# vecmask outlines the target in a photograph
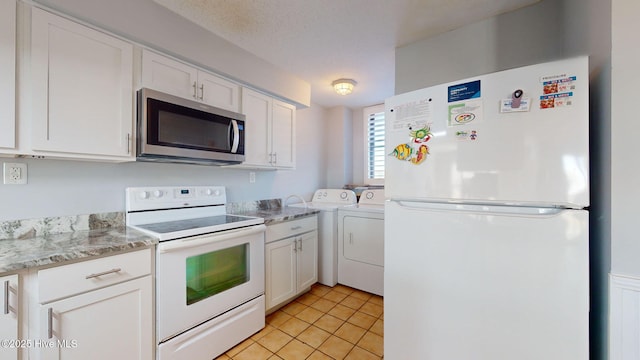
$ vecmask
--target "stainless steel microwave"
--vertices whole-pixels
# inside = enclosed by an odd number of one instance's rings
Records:
[[[137,159],[143,161],[153,161],[221,165],[239,163],[244,162],[244,137],[245,115],[218,108],[149,89],[144,88],[138,91],[137,102],[138,107],[137,124]]]

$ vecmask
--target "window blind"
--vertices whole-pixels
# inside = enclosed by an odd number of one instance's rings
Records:
[[[385,139],[385,115],[383,106],[376,106],[375,108],[376,112],[370,112],[368,115],[368,119],[366,124],[367,134],[367,145],[367,179],[384,179],[385,149],[384,141]]]

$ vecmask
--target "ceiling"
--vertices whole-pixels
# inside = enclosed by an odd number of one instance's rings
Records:
[[[354,108],[381,103],[394,93],[395,63],[395,48],[487,18],[532,4],[540,0],[325,0],[321,1],[305,0],[153,0],[159,4],[263,59],[311,83],[311,102],[325,107],[342,106]],[[344,96],[334,93],[331,82],[340,78],[350,78],[358,82],[352,94]]]

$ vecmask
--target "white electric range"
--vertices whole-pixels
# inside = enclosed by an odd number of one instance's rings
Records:
[[[146,187],[126,188],[126,224],[159,239],[156,256],[156,307],[157,357],[162,360],[195,359],[209,360],[218,356],[265,327],[264,273],[264,233],[266,228],[262,218],[232,215],[226,213],[226,192],[223,186],[180,186],[176,187]]]

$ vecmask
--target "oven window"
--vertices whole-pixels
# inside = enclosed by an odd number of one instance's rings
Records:
[[[189,305],[247,282],[249,281],[249,263],[248,259],[249,249],[249,243],[236,246],[212,252],[191,257],[186,259],[186,303]]]

